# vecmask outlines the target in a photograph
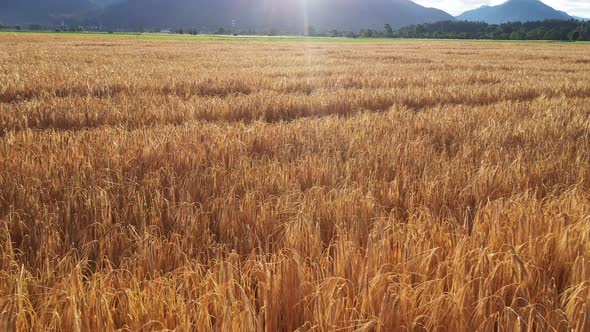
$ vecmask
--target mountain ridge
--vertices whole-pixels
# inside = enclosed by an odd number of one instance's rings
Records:
[[[485,6],[472,10],[467,11],[455,17],[463,21],[474,21],[485,22],[491,24],[498,24],[510,22],[518,22],[541,21],[549,19],[566,20],[575,19],[567,13],[555,9],[538,0],[509,0],[497,6]]]
[[[576,19],[585,20],[555,9],[538,0],[509,0],[502,4],[495,6],[484,5],[455,17],[439,9],[425,7],[408,0],[320,0],[314,1],[298,0],[95,0],[0,0],[0,24],[28,24],[39,23],[49,25],[60,25],[62,21],[69,25],[92,25],[124,30],[170,28],[192,28],[202,31],[215,31],[220,28],[234,27],[239,30],[251,30],[262,31],[271,29],[291,33],[304,33],[310,25],[321,30],[336,30],[383,29],[384,23],[396,28],[423,23],[457,20],[485,22],[491,24],[514,22],[542,21],[548,19],[567,20]]]
[[[17,24],[29,24],[33,23],[48,24],[55,24],[65,20],[88,18],[99,14],[100,11],[123,0],[0,0],[0,21],[4,23]]]
[[[441,10],[423,7],[409,0],[372,0],[368,1],[354,0],[326,0],[307,3],[303,0],[288,0],[280,3],[270,0],[256,0],[252,1],[236,0],[151,0],[147,6],[139,0],[126,0],[111,8],[102,16],[102,21],[110,25],[121,25],[122,21],[128,26],[148,25],[148,23],[158,26],[205,26],[211,28],[230,25],[233,21],[239,28],[254,29],[276,28],[292,32],[303,32],[309,24],[321,29],[347,29],[356,30],[364,28],[381,28],[387,23],[397,27],[405,25],[455,19],[451,15]]]
[[[322,29],[347,29],[356,30],[364,28],[382,29],[386,23],[395,27],[436,21],[455,20],[453,16],[439,9],[423,7],[409,0],[326,0],[310,2],[303,0],[286,0],[282,1],[270,0],[0,0],[0,21],[18,24],[35,23],[54,24],[65,18],[73,18],[89,23],[100,23],[114,28],[163,27],[208,27],[212,29],[235,24],[240,28],[251,29],[265,29],[274,28],[291,32],[303,32],[310,24]]]

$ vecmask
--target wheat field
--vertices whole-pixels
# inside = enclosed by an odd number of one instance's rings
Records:
[[[0,46],[0,331],[19,331],[590,331],[590,45],[420,41],[377,43],[148,41],[139,39],[2,34]]]

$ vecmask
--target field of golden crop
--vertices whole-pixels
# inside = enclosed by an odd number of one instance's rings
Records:
[[[68,37],[0,34],[0,331],[156,331],[590,331],[590,45],[447,42],[338,43],[153,41],[96,37]]]

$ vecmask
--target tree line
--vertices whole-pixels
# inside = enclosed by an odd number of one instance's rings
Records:
[[[358,31],[341,31],[334,29],[322,31],[313,26],[309,26],[305,34],[309,36],[328,37],[371,38],[421,38],[444,39],[481,39],[504,40],[546,40],[569,41],[590,41],[590,22],[574,20],[547,20],[531,22],[512,22],[501,24],[490,24],[483,22],[457,21],[443,21],[413,25],[397,29],[392,28],[391,24],[385,24],[383,30],[371,29],[362,29]],[[171,31],[182,34],[193,34],[208,33],[242,35],[273,35],[286,34],[276,29],[258,30],[247,29],[249,30],[222,27],[213,31],[199,31],[193,28],[180,28]],[[0,25],[0,29],[23,30],[47,30],[48,27],[38,24],[34,24],[26,27],[16,26],[4,26]],[[76,26],[62,29],[66,31],[83,31],[81,27]],[[154,32],[161,31],[158,29],[150,29]],[[140,28],[139,32],[144,32],[144,28]]]
[[[490,24],[483,22],[455,21],[445,21],[413,25],[394,30],[390,24],[385,24],[383,30],[363,29],[356,33],[333,30],[315,35],[320,36],[373,38],[422,38],[445,39],[482,39],[505,40],[546,40],[569,41],[590,41],[590,22],[571,20],[567,21],[559,20],[546,20],[533,22],[513,22],[501,24]],[[316,32],[315,28],[309,30]]]

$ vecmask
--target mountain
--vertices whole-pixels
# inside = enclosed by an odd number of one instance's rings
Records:
[[[549,19],[566,20],[573,19],[566,13],[555,9],[538,0],[510,0],[500,5],[494,6],[483,6],[477,9],[468,11],[458,16],[457,19],[467,21],[475,21],[484,22],[492,24],[497,24],[509,22],[517,22],[540,21]]]
[[[304,0],[125,0],[119,4],[109,7],[99,19],[105,25],[122,28],[153,27],[193,27],[214,29],[231,26],[233,21],[238,29],[267,29],[274,28],[286,32],[302,33],[309,25],[322,29],[357,30],[363,28],[382,29],[384,24],[388,23],[395,27],[434,21],[455,20],[452,16],[441,10],[423,7],[409,0],[318,0],[314,1]]]
[[[303,33],[310,24],[320,29],[358,30],[364,28],[382,29],[385,23],[398,27],[428,22],[455,20],[452,16],[441,10],[423,7],[409,0],[221,0],[0,0],[0,22],[7,24],[27,24],[31,23],[58,24],[64,20],[68,23],[90,25],[100,23],[106,27],[132,29],[137,28],[182,27],[195,27],[213,30],[234,25],[240,29],[276,29],[284,32]]]
[[[100,11],[105,8],[111,6],[120,2],[122,0],[0,0],[0,22],[8,24],[26,24],[30,23],[53,24],[57,24],[63,20],[70,20],[99,15]]]
[[[93,8],[94,4],[89,0],[0,0],[0,21],[11,24],[34,23],[51,23],[64,17],[81,14],[87,12]]]

